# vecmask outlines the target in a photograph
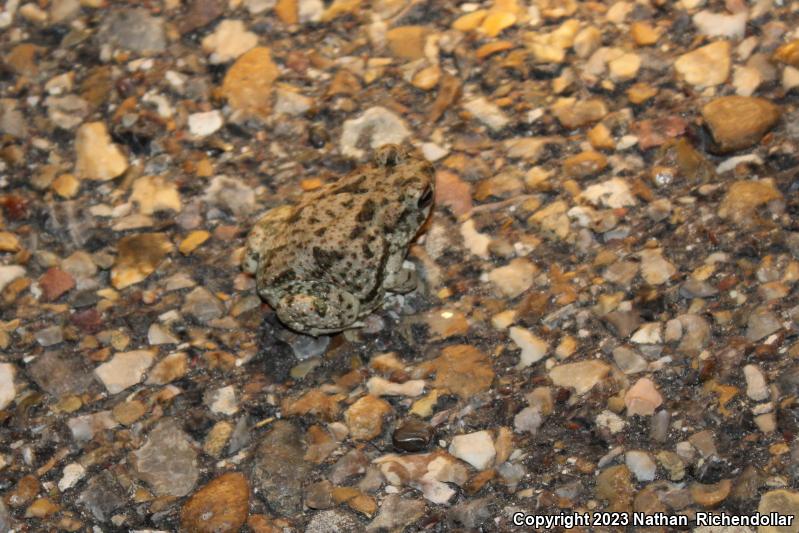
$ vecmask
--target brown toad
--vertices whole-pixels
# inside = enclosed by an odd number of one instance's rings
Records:
[[[414,271],[402,267],[409,245],[430,214],[434,195],[434,169],[425,159],[397,145],[386,145],[376,152],[373,164],[362,167],[335,182],[303,196],[298,205],[278,207],[267,212],[255,225],[249,234],[243,266],[245,271],[255,274],[258,293],[275,311],[282,322],[295,331],[316,336],[363,325],[357,321],[374,311],[381,303],[386,291],[401,293],[409,292],[417,285]]]

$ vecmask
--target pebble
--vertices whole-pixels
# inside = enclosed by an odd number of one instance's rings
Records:
[[[362,159],[367,153],[358,146],[367,146],[373,150],[386,144],[401,144],[411,132],[399,116],[385,108],[380,106],[375,106],[368,109],[357,118],[344,121],[340,141],[341,154],[357,159]]]
[[[782,328],[782,324],[776,315],[767,308],[761,307],[754,310],[749,316],[746,332],[746,337],[749,341],[754,342],[759,341],[776,332]]]
[[[76,95],[71,94],[60,97],[50,96],[45,99],[45,104],[47,108],[48,117],[53,124],[62,129],[69,130],[74,128],[81,124],[88,115],[90,111],[88,102],[82,98]]]
[[[252,116],[265,121],[270,116],[273,84],[280,74],[278,68],[272,60],[270,49],[265,47],[254,47],[239,57],[228,70],[224,78],[220,92],[234,110],[247,116]]]
[[[425,42],[429,29],[424,26],[411,26],[398,26],[393,28],[386,32],[386,38],[389,49],[394,57],[409,60],[416,60],[424,58],[425,54]]]
[[[101,23],[97,36],[100,42],[141,54],[156,54],[165,50],[166,46],[166,38],[163,18],[151,16],[146,8],[122,8],[108,11]]]
[[[146,382],[148,384],[164,385],[168,383],[184,376],[188,370],[188,356],[183,352],[176,352],[168,355],[156,363],[148,375]]]
[[[495,104],[482,97],[470,100],[463,104],[464,108],[476,118],[480,122],[493,131],[498,131],[504,128],[510,121],[506,114]]]
[[[469,398],[489,388],[494,378],[494,372],[487,356],[482,352],[470,345],[452,345],[442,348],[440,356],[419,366],[417,373],[419,377],[434,373],[436,377],[432,385],[434,389],[446,390],[465,399]]]
[[[725,153],[750,147],[758,142],[777,122],[780,116],[780,111],[778,106],[763,98],[739,96],[726,96],[712,100],[702,108],[702,115],[709,128],[720,151]]]
[[[726,499],[728,496],[732,487],[732,481],[729,479],[724,479],[716,483],[712,484],[692,483],[690,487],[691,496],[695,503],[705,508],[713,508]]]
[[[234,386],[229,385],[212,391],[206,394],[205,398],[205,402],[209,407],[212,412],[227,415],[232,415],[239,411],[239,407],[236,398],[236,391]]]
[[[501,267],[497,267],[488,273],[488,279],[493,284],[499,293],[509,298],[514,298],[520,295],[528,289],[533,284],[533,278],[537,271],[537,267],[532,262],[525,258],[515,258],[506,265]]]
[[[633,350],[623,346],[619,346],[613,350],[613,355],[614,361],[621,371],[626,374],[633,374],[645,371],[648,367],[648,363],[645,358]]]
[[[220,318],[225,315],[226,311],[224,304],[213,294],[204,287],[196,287],[186,295],[183,306],[181,308],[181,312],[194,318],[201,323],[207,323],[213,320]]]
[[[681,325],[682,334],[680,342],[678,346],[678,351],[689,354],[697,354],[707,345],[710,340],[711,334],[710,326],[702,316],[694,314],[687,314],[677,317]]]
[[[85,475],[86,471],[84,467],[78,463],[71,463],[64,466],[61,479],[58,482],[58,489],[63,492],[75,486]]]
[[[628,184],[624,179],[618,178],[612,178],[604,182],[590,185],[584,189],[580,196],[595,206],[602,206],[614,209],[637,205],[637,201],[633,195]]]
[[[724,40],[720,40],[696,49],[678,57],[674,63],[674,67],[678,75],[687,83],[699,89],[722,84],[727,80],[730,74],[731,63],[730,54],[730,43]]]
[[[112,142],[104,122],[92,122],[83,124],[78,128],[75,141],[76,160],[75,169],[75,174],[80,178],[92,180],[105,181],[113,179],[121,175],[128,167],[128,159],[118,146]]]
[[[392,442],[395,449],[408,452],[421,452],[427,449],[433,437],[434,433],[433,428],[427,423],[416,418],[409,418],[396,428],[392,435]]]
[[[421,518],[426,513],[426,507],[423,501],[411,498],[408,495],[390,494],[385,497],[380,506],[379,512],[366,529],[368,531],[382,531],[386,530],[391,531],[401,530]]]
[[[662,342],[661,329],[661,323],[657,322],[650,322],[642,325],[632,336],[630,340],[635,343],[640,344],[657,344]]]
[[[173,249],[172,244],[165,233],[143,233],[124,237],[117,242],[117,256],[111,271],[111,282],[115,289],[122,289],[140,282],[154,272],[161,262]]]
[[[378,376],[373,376],[368,380],[367,385],[370,394],[374,396],[399,396],[416,397],[420,395],[424,392],[425,384],[425,380],[408,380],[401,384],[392,382]]]
[[[116,353],[108,362],[102,364],[96,368],[94,372],[106,388],[110,394],[114,394],[118,393],[130,387],[139,383],[143,378],[144,374],[151,366],[154,358],[153,352],[146,350],[137,350],[133,351]]]
[[[514,416],[514,431],[521,433],[527,432],[533,435],[535,435],[542,424],[543,420],[541,413],[538,407],[529,406],[524,408]]]
[[[50,267],[39,280],[39,284],[42,290],[45,300],[50,301],[54,301],[64,294],[74,288],[76,284],[74,278],[68,273],[56,267]]]
[[[335,505],[332,492],[334,488],[333,484],[327,480],[323,480],[312,484],[305,489],[304,498],[305,505],[312,509],[328,509],[334,507]]]
[[[579,362],[560,365],[550,369],[549,376],[555,386],[574,388],[577,395],[580,396],[590,391],[593,387],[607,376],[611,369],[609,365],[599,360],[589,360]]]
[[[14,379],[16,371],[14,366],[10,363],[0,363],[0,410],[3,410],[11,404],[16,396],[16,388],[14,383]]]
[[[710,37],[724,37],[736,40],[744,38],[747,19],[747,13],[743,11],[733,14],[714,13],[707,10],[703,10],[693,15],[692,20],[700,34]]]
[[[59,397],[69,394],[84,394],[93,381],[91,370],[86,367],[82,360],[72,357],[65,357],[57,351],[46,351],[27,365],[26,374],[42,389],[49,394]]]
[[[374,438],[381,434],[383,423],[383,418],[387,415],[393,412],[390,404],[383,400],[368,393],[351,405],[345,412],[344,417],[352,439],[357,440],[369,440]]]
[[[279,420],[274,422],[266,434],[261,438],[254,456],[252,479],[253,486],[262,493],[261,497],[268,501],[269,508],[282,515],[286,515],[300,511],[302,507],[302,484],[312,465],[304,460],[305,444],[302,433],[295,425],[288,421]]]
[[[305,528],[305,533],[337,533],[341,531],[357,531],[362,529],[362,526],[358,519],[351,513],[343,510],[335,509],[316,512],[311,518]]]
[[[257,35],[247,30],[243,21],[226,19],[219,22],[214,31],[202,40],[202,49],[210,55],[209,59],[212,64],[226,63],[238,58],[255,47],[258,43]]]
[[[217,110],[214,110],[206,112],[194,113],[188,116],[188,124],[190,133],[198,137],[206,137],[218,131],[224,125],[224,119],[221,113]]]
[[[112,473],[108,470],[104,470],[99,473],[88,480],[85,487],[81,492],[77,500],[78,505],[84,508],[97,520],[102,523],[110,520],[113,513],[122,507],[127,503],[127,493],[120,485]]]
[[[542,359],[549,350],[549,345],[543,340],[536,336],[531,332],[525,329],[513,326],[509,330],[509,335],[512,341],[522,350],[517,368],[523,368],[529,366]]]
[[[641,274],[645,281],[652,285],[660,285],[667,281],[677,272],[676,267],[662,256],[662,250],[658,249],[648,249],[640,251],[639,255],[641,259]]]
[[[17,101],[12,99],[4,98],[0,100],[0,132],[20,139],[28,136],[28,127],[24,115],[17,107]]]
[[[732,183],[722,200],[718,212],[721,217],[730,219],[742,226],[750,226],[758,222],[754,212],[758,207],[771,201],[781,199],[783,194],[769,182],[764,180],[756,181],[743,180]]]
[[[764,493],[760,498],[757,510],[760,514],[767,515],[773,512],[778,513],[783,516],[788,515],[799,516],[799,495],[796,491],[785,489],[776,489]],[[778,526],[760,526],[757,533],[783,533],[787,531],[796,531],[799,527],[796,523],[796,517],[790,528]]]
[[[252,213],[255,209],[256,205],[255,194],[253,190],[240,180],[223,175],[213,177],[206,191],[204,197],[205,201],[223,208],[232,213],[241,213],[245,215]]]
[[[275,90],[275,113],[279,113],[296,116],[302,115],[312,107],[314,102],[312,98],[305,96],[294,90],[289,90],[285,88],[279,88]]]
[[[766,381],[760,369],[757,365],[750,364],[743,367],[743,371],[747,386],[746,389],[747,396],[754,401],[763,401],[768,399],[770,395]]]
[[[490,467],[493,463],[496,453],[493,439],[491,435],[488,431],[479,431],[477,432],[454,436],[449,447],[449,453],[458,458],[468,463],[477,470],[484,470]]]
[[[624,400],[628,416],[638,415],[645,416],[650,416],[654,414],[656,409],[662,404],[663,399],[652,381],[647,378],[641,378],[625,393]]]
[[[246,478],[242,473],[234,472],[228,472],[215,478],[203,486],[190,497],[181,508],[180,515],[181,526],[188,531],[195,531],[199,533],[217,533],[236,532],[241,529],[247,518],[249,506],[249,488]]]
[[[183,497],[188,494],[194,489],[200,474],[197,463],[197,455],[187,434],[183,432],[176,420],[169,418],[165,418],[160,420],[150,432],[144,445],[133,453],[134,463],[134,468],[139,477],[147,483],[158,496],[165,496]]]
[[[38,344],[44,347],[48,347],[63,342],[63,330],[61,326],[55,325],[43,329],[36,332],[35,337]]]
[[[625,464],[633,474],[639,482],[651,481],[655,480],[656,466],[655,462],[647,452],[638,450],[632,450],[625,453]]]
[[[608,113],[608,109],[605,103],[601,99],[578,100],[574,98],[561,98],[556,101],[552,108],[552,112],[561,124],[568,129],[574,129],[594,123],[605,117]]]

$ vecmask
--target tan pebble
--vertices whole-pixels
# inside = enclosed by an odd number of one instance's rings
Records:
[[[395,57],[414,60],[423,58],[426,38],[429,32],[428,28],[421,26],[402,26],[391,29],[386,33],[389,49]]]
[[[509,41],[502,40],[498,41],[492,41],[481,46],[476,50],[475,54],[478,59],[483,59],[493,54],[507,50],[513,47],[513,43]]]
[[[488,14],[488,11],[484,9],[480,9],[463,15],[454,21],[452,25],[453,29],[465,32],[477,29],[481,24]]]
[[[183,239],[179,245],[179,251],[184,255],[189,255],[197,248],[209,239],[211,235],[208,231],[202,230],[197,230],[190,233],[187,237]]]
[[[643,82],[639,82],[631,86],[627,91],[627,96],[631,103],[638,105],[643,103],[657,95],[658,91],[657,88]]]
[[[0,231],[0,251],[5,252],[16,252],[20,250],[20,244],[18,239],[16,235],[12,233],[5,231]]]
[[[133,400],[126,402],[121,402],[113,407],[112,412],[114,419],[122,425],[129,426],[142,417],[147,412],[147,407],[141,402],[137,400]]]
[[[506,29],[516,23],[517,18],[515,14],[511,12],[501,11],[491,11],[484,19],[481,25],[481,29],[488,37],[495,37],[501,33],[505,29]]]
[[[77,158],[75,169],[75,173],[79,176],[86,179],[104,181],[113,179],[123,173],[129,167],[127,158],[117,145],[113,143],[104,123],[100,122],[85,123],[78,129],[75,142],[75,147]]]
[[[659,37],[659,32],[649,23],[641,21],[636,21],[631,24],[630,30],[632,38],[637,46],[646,46],[656,44]]]
[[[274,9],[275,13],[282,22],[289,25],[293,25],[299,22],[298,4],[297,0],[278,0]]]
[[[370,440],[378,436],[382,431],[383,417],[393,411],[391,405],[386,401],[371,395],[367,394],[349,407],[345,413],[345,422],[349,429],[351,438],[355,440]]]
[[[207,454],[213,457],[220,457],[223,452],[224,448],[227,444],[234,428],[228,421],[220,421],[215,424],[208,433],[203,443],[203,451]]]
[[[272,85],[279,75],[279,70],[272,60],[269,48],[263,47],[255,47],[239,57],[226,74],[222,84],[221,93],[235,110],[264,119],[268,118],[271,108]]]
[[[726,96],[715,99],[702,107],[702,115],[709,128],[721,152],[729,152],[753,146],[776,124],[780,116],[780,107],[763,98],[739,96]]]
[[[200,533],[211,533],[234,532],[239,531],[247,520],[249,506],[250,490],[246,477],[238,472],[228,472],[217,477],[205,485],[187,500],[181,509],[180,514],[181,525],[185,530]]]
[[[732,487],[732,481],[729,479],[724,479],[714,484],[709,484],[695,483],[691,484],[690,491],[693,500],[702,507],[707,508],[712,508],[716,506],[726,499],[730,492]]]
[[[722,40],[701,47],[678,57],[674,64],[675,69],[680,77],[687,83],[701,89],[707,87],[723,84],[729,77],[731,66],[730,50],[731,46],[729,42]]]
[[[40,498],[35,501],[26,509],[25,516],[27,518],[33,517],[38,518],[45,518],[59,511],[60,507],[47,498]]]
[[[417,88],[423,90],[431,90],[438,84],[441,74],[440,68],[436,65],[432,65],[422,69],[415,73],[412,79],[412,84]]]
[[[574,178],[584,178],[599,173],[607,167],[607,158],[601,153],[594,151],[586,151],[579,154],[566,158],[562,165],[563,170],[567,176]]]
[[[799,68],[799,39],[797,39],[781,45],[774,53],[772,57],[773,60],[790,66]]]
[[[80,181],[72,174],[69,173],[58,176],[51,185],[54,192],[63,198],[73,198],[77,193],[80,187]]]
[[[588,139],[594,149],[615,149],[615,144],[610,129],[602,123],[599,123],[588,132]]]

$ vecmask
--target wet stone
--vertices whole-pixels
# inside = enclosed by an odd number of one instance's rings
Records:
[[[306,487],[304,495],[304,501],[306,506],[312,509],[322,510],[331,508],[335,506],[332,493],[334,486],[329,480],[321,480]]]
[[[209,482],[192,495],[183,506],[180,514],[182,527],[189,531],[195,531],[199,533],[222,533],[239,531],[247,519],[249,496],[249,489],[247,481],[243,474],[235,472],[223,474]]]
[[[99,366],[95,369],[95,374],[105,386],[111,394],[115,394],[124,390],[138,383],[142,380],[144,373],[152,364],[154,357],[153,352],[145,350],[134,351],[117,353],[111,360]]]
[[[83,361],[75,354],[62,354],[52,351],[48,351],[38,357],[28,365],[26,372],[38,386],[48,393],[58,397],[68,394],[81,394],[87,391],[93,382],[92,372],[88,369]]]
[[[415,522],[425,514],[426,507],[423,501],[396,494],[390,494],[383,501],[380,507],[378,515],[374,519],[367,528],[367,531],[372,531],[393,530],[400,529]]]
[[[780,116],[780,110],[778,106],[763,98],[737,96],[726,96],[714,100],[702,107],[702,115],[709,128],[720,151],[725,153],[750,147],[760,141],[764,134],[776,124]]]
[[[187,294],[181,311],[185,314],[194,318],[201,323],[206,323],[212,320],[224,316],[226,310],[224,304],[215,296],[209,291],[203,287],[197,287]]]
[[[97,35],[99,42],[143,54],[151,54],[163,51],[166,46],[166,40],[163,18],[151,16],[146,9],[132,9],[127,8],[110,11],[104,18]]]
[[[758,308],[752,312],[748,319],[746,333],[746,338],[753,342],[759,341],[774,333],[782,328],[781,322],[773,312],[766,308]]]
[[[414,418],[410,418],[405,421],[395,429],[392,435],[392,442],[395,449],[408,452],[418,452],[425,451],[429,445],[434,433],[432,427],[427,423],[421,420]]]
[[[199,476],[199,471],[197,465],[197,455],[188,437],[181,429],[176,421],[172,419],[163,419],[149,432],[145,444],[132,454],[134,461],[134,467],[139,477],[147,483],[157,495],[182,497],[190,493],[196,484]]]
[[[312,465],[304,460],[305,446],[302,432],[290,422],[280,420],[275,422],[261,439],[254,456],[254,464],[252,474],[252,484],[260,491],[260,495],[274,511],[282,515],[287,515],[300,511],[302,507],[302,484]]]
[[[363,527],[359,520],[351,513],[343,510],[335,509],[320,511],[313,514],[305,529],[305,533],[337,533],[341,531],[357,531],[362,529]]]
[[[89,479],[85,488],[81,491],[77,501],[78,505],[84,508],[96,519],[101,522],[109,521],[114,512],[124,506],[127,502],[127,496],[126,492],[120,485],[112,473],[108,471],[104,471]]]

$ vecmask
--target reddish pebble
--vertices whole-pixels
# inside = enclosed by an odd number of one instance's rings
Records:
[[[55,267],[51,267],[42,277],[39,282],[44,294],[44,298],[49,301],[53,301],[57,299],[62,295],[75,287],[75,281],[71,275],[66,272]]]

